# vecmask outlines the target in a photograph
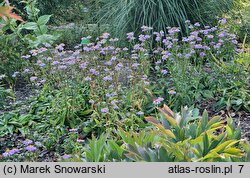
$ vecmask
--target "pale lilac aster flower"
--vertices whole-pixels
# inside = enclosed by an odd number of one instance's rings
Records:
[[[149,31],[153,29],[154,28],[150,27],[144,25],[144,26],[141,27],[141,30],[144,32]]]
[[[57,65],[61,62],[55,61],[54,61],[53,60],[52,65]]]
[[[21,58],[28,59],[32,56],[30,55],[24,55],[26,56],[21,56]]]
[[[30,77],[30,81],[34,81],[38,78],[34,76],[32,77]]]
[[[163,101],[165,100],[163,99],[165,98],[159,97],[153,101],[153,104],[158,105]]]
[[[26,146],[32,144],[34,142],[31,140],[27,139],[23,141],[23,144]]]
[[[30,71],[30,69],[26,69],[22,72],[25,73],[29,73]]]
[[[215,37],[212,35],[208,35],[206,36],[210,39],[213,39]]]
[[[238,41],[236,40],[232,40],[232,43],[236,45],[238,44]]]
[[[42,84],[43,84],[47,81],[44,79],[43,79],[38,82]]]
[[[67,69],[67,66],[65,65],[61,65],[59,66],[58,67],[59,70]]]
[[[13,154],[18,153],[21,151],[17,148],[13,148],[12,151],[15,153]]]
[[[88,101],[90,104],[94,104],[94,99],[93,101],[92,99]]]
[[[13,156],[11,155],[15,154],[15,151],[7,149],[3,154],[3,157]]]
[[[161,70],[161,72],[164,76],[165,75],[169,72],[166,70]]]
[[[224,43],[224,40],[220,39],[217,41],[220,43]]]
[[[87,77],[86,76],[85,81],[91,81],[92,80],[91,77]]]
[[[139,44],[135,44],[137,45],[134,45],[133,49],[136,50],[140,50],[140,48],[141,48]]]
[[[194,25],[194,26],[199,27],[201,26],[199,22],[196,22]]]
[[[214,49],[219,49],[220,48],[222,44],[220,43],[216,43],[218,44],[214,45]]]
[[[32,145],[30,145],[26,147],[26,151],[27,150],[31,152],[34,152],[36,149],[36,147]]]
[[[171,95],[177,94],[176,93],[176,91],[172,90],[171,90],[167,92]]]
[[[107,81],[112,81],[112,77],[110,76],[106,76],[102,78],[104,79],[102,80]]]
[[[223,18],[225,19],[221,19],[219,22],[223,25],[225,25],[227,23],[227,19]]]
[[[68,154],[69,155],[65,155],[61,157],[64,159],[68,159],[72,156]]]
[[[109,109],[107,108],[102,108],[101,111],[102,113],[106,113],[109,112]]]
[[[80,143],[84,143],[85,141],[86,140],[78,139],[77,138],[77,142]]]
[[[134,63],[133,62],[132,67],[136,68],[141,64],[137,63]]]
[[[69,129],[69,132],[78,132],[78,129],[74,128],[76,129]]]
[[[203,57],[207,55],[203,52],[202,52],[198,55],[201,57]]]
[[[110,34],[108,33],[103,33],[103,35],[101,36],[104,40],[105,39],[109,38]]]
[[[135,114],[139,115],[144,115],[144,112],[140,111]]]

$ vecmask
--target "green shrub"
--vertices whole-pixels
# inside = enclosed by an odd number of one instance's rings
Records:
[[[36,1],[32,1],[22,1],[23,4],[25,4],[25,13],[27,16],[26,22],[19,23],[14,19],[0,19],[0,49],[1,47],[0,56],[0,63],[1,61],[0,70],[0,74],[5,74],[7,77],[4,79],[8,81],[6,82],[12,83],[23,68],[27,64],[27,60],[20,58],[23,54],[27,53],[30,48],[36,48],[48,44],[52,44],[56,40],[57,36],[50,35],[48,32],[47,24],[51,16],[49,15],[38,16],[39,11],[36,7]]]

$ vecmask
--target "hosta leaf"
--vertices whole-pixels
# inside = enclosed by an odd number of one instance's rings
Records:
[[[208,134],[213,134],[216,130],[224,128],[224,125],[219,125],[221,126],[215,127],[206,131]]]
[[[206,156],[197,160],[197,162],[204,161],[209,159],[213,159],[211,160],[222,157],[218,154],[219,153],[213,152],[206,155]]]
[[[201,121],[202,130],[206,130],[205,129],[208,123],[208,112],[205,110],[203,113]]]
[[[190,140],[190,143],[195,145],[202,142],[203,138],[203,135],[200,136],[192,140]]]
[[[169,130],[164,128],[161,124],[153,124],[158,127],[162,132],[163,133],[168,136],[174,139],[176,139],[176,137],[173,133],[173,132]]]
[[[0,7],[0,17],[6,17],[18,20],[23,22],[23,19],[18,15],[12,12],[12,11],[14,7],[8,6],[4,6]]]
[[[225,153],[233,155],[238,155],[242,156],[243,154],[242,155],[242,150],[241,150],[237,148],[229,148],[225,149],[223,153]]]
[[[206,129],[208,129],[214,124],[219,122],[220,118],[220,116],[214,116],[208,123]]]
[[[165,117],[161,115],[161,122],[165,129],[169,129],[170,128],[169,125],[168,121],[164,118]]]
[[[171,117],[174,117],[174,114],[172,110],[165,104],[164,103],[162,110]]]
[[[239,142],[240,141],[233,140],[230,140],[226,141],[218,146],[212,150],[211,151],[211,152],[215,152],[218,153],[223,152],[226,148],[231,146]]]
[[[226,128],[226,129],[228,137],[230,137],[231,138],[233,134],[233,132],[229,125],[227,123]]]
[[[155,118],[151,116],[147,116],[146,118],[145,116],[145,120],[148,122],[150,122],[154,124],[160,124],[160,122]]]
[[[209,145],[209,139],[207,134],[205,131],[205,134],[203,136],[203,156],[204,156],[208,153],[209,149],[208,151]]]
[[[224,141],[226,134],[224,133],[222,134],[221,134],[218,136],[213,140],[211,140],[212,143],[210,145],[209,150],[211,150],[215,148],[216,146],[217,148],[217,145]]]
[[[144,161],[148,161],[149,162],[150,161],[150,157],[147,152],[145,148],[140,147],[137,143],[135,143],[139,154],[142,158]]]
[[[201,155],[201,153],[195,148],[191,148],[192,152],[198,157],[202,156]]]
[[[222,121],[219,122],[217,122],[210,126],[211,129],[217,128],[225,125],[223,123]],[[208,127],[208,129],[209,129],[209,128]]]
[[[177,125],[177,121],[171,116],[167,114],[169,113],[166,113],[163,109],[159,109],[159,110],[168,121],[172,126],[176,126]]]

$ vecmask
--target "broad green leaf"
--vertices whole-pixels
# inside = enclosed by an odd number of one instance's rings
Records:
[[[39,26],[46,25],[50,19],[51,15],[42,15],[44,16],[40,16],[38,19],[37,23]]]
[[[29,22],[25,23],[22,27],[23,29],[30,30],[37,30],[38,28],[37,23],[33,22]]]

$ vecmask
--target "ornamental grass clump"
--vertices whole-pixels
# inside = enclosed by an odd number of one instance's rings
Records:
[[[115,35],[124,36],[127,31],[132,31],[138,34],[140,29],[143,25],[153,27],[156,32],[162,30],[167,33],[166,28],[168,26],[172,27],[175,26],[181,27],[183,34],[188,31],[187,24],[186,26],[185,21],[189,19],[193,22],[199,21],[203,24],[207,24],[212,25],[217,17],[221,17],[225,13],[232,9],[235,5],[240,3],[230,0],[218,0],[215,2],[212,0],[203,1],[201,0],[151,0],[131,0],[127,1],[121,0],[98,0],[101,6],[97,14],[100,23],[109,24],[114,30]]]

